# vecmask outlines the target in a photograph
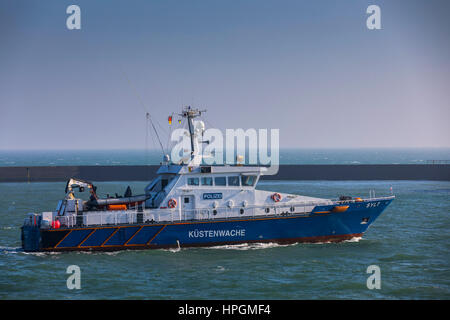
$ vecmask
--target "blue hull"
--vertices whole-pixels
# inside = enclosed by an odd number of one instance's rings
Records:
[[[241,219],[237,218],[222,220],[203,220],[169,223],[141,224],[67,228],[42,230],[35,226],[22,226],[22,244],[25,251],[63,251],[98,250],[105,251],[129,249],[143,249],[189,247],[260,242],[291,243],[300,242],[337,242],[361,236],[390,203],[392,199],[387,200],[371,201],[349,204],[349,208],[344,212],[332,212],[333,206],[318,206],[310,213],[269,216]]]

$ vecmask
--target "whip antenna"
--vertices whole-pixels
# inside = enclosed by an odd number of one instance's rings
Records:
[[[152,123],[151,117],[148,111],[146,114],[147,121],[148,120],[152,126],[154,130],[159,143],[162,150],[164,157],[166,154],[160,138],[156,129],[153,122]]]
[[[151,123],[152,127],[154,130],[159,143],[163,153],[163,156],[167,155],[166,154],[160,138],[152,120],[150,116],[150,114],[144,104],[143,101],[138,93],[138,92],[128,77],[124,70],[122,70],[123,75],[124,75],[128,82],[130,86],[134,91],[135,94],[139,101],[142,108],[143,108],[146,113],[146,119]]]

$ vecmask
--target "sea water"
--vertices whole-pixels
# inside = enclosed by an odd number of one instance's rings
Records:
[[[373,189],[378,196],[391,194],[390,187],[397,198],[371,226],[363,237],[340,243],[278,245],[274,244],[244,244],[203,248],[162,250],[134,250],[111,252],[24,253],[21,248],[20,228],[27,213],[53,210],[58,200],[64,196],[65,182],[43,183],[0,183],[0,299],[450,299],[450,240],[448,231],[450,227],[450,182],[410,181],[263,181],[258,184],[259,189],[293,193],[317,197],[334,198],[340,195],[367,196]],[[99,195],[121,193],[130,185],[135,195],[142,192],[146,182],[98,182]],[[81,273],[80,289],[68,289],[66,282],[69,276],[66,272],[69,265],[78,265]],[[371,264],[380,267],[381,289],[367,289],[367,278],[372,275],[366,271]]]

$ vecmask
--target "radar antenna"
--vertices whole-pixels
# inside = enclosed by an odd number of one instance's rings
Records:
[[[194,146],[194,126],[193,119],[202,115],[202,113],[206,112],[206,110],[193,109],[191,106],[185,106],[183,109],[181,114],[178,114],[182,117],[187,119],[190,137],[191,145],[191,159],[194,155],[194,151],[195,153]]]

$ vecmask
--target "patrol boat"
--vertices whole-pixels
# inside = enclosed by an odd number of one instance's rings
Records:
[[[67,182],[65,198],[59,202],[55,211],[28,214],[22,227],[22,246],[25,251],[66,251],[97,250],[108,251],[128,249],[181,248],[188,247],[270,242],[283,244],[301,242],[338,242],[362,236],[367,229],[393,200],[394,196],[374,198],[342,197],[335,199],[325,199],[285,193],[259,190],[255,188],[261,176],[267,172],[267,168],[262,166],[232,165],[204,165],[197,147],[204,129],[204,123],[193,120],[203,113],[199,109],[183,108],[180,115],[187,120],[191,145],[190,157],[184,162],[173,163],[167,156],[157,172],[157,177],[147,185],[143,195],[133,195],[129,186],[123,196],[98,198],[95,185],[87,181],[73,178]],[[84,192],[89,190],[89,200],[77,198],[76,193]]]

